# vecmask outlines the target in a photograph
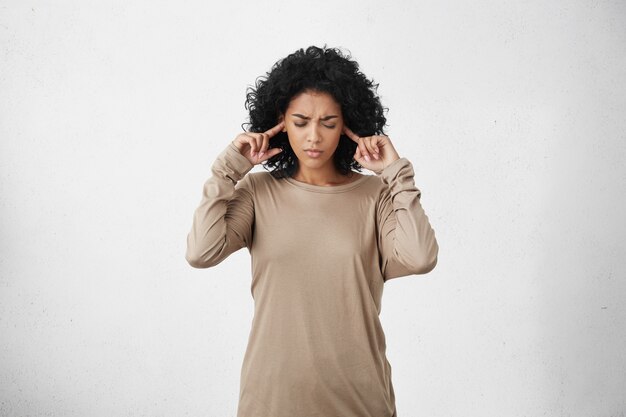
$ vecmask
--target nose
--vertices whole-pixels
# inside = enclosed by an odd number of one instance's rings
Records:
[[[317,143],[321,141],[320,127],[315,124],[316,123],[311,123],[311,128],[308,133],[308,137],[307,141],[310,143]]]

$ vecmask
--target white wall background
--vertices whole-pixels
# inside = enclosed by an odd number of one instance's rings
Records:
[[[626,156],[626,3],[618,1],[372,1],[265,2],[61,1],[4,1],[0,2],[0,414],[4,416],[235,416],[240,370],[253,312],[248,252],[242,249],[214,269],[194,270],[184,260],[186,236],[213,159],[242,130],[245,88],[287,53],[312,44],[348,47],[364,72],[380,84],[379,92],[389,111],[389,135],[399,153],[414,162],[417,186],[441,247],[438,267],[430,274],[392,280],[385,287],[382,314],[400,417],[435,416],[624,416],[626,412],[625,160]]]

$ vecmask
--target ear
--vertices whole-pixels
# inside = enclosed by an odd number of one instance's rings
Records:
[[[281,113],[278,118],[278,123],[282,122],[283,120],[284,122],[284,115]],[[286,126],[283,126],[282,132],[286,132],[287,131]]]

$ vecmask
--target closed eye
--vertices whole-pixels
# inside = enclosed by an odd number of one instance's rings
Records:
[[[306,126],[306,123],[294,123],[294,125],[298,127],[302,127]],[[326,127],[332,129],[336,127],[336,125],[323,125]]]

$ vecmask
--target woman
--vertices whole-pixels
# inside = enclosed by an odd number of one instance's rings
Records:
[[[188,235],[186,259],[194,268],[214,267],[239,248],[247,247],[252,257],[252,294],[256,308],[241,372],[238,417],[392,417],[397,415],[384,333],[379,318],[383,286],[388,279],[430,272],[437,264],[438,247],[435,234],[420,203],[421,192],[415,185],[411,161],[399,156],[383,128],[386,122],[375,85],[361,73],[357,63],[336,49],[311,47],[299,50],[276,63],[248,92],[246,105],[250,114],[250,128],[229,143],[212,165],[212,176],[204,184],[202,200],[194,215],[192,229]],[[257,163],[265,165],[265,172],[248,173]],[[365,175],[352,171],[363,166],[377,175]]]

